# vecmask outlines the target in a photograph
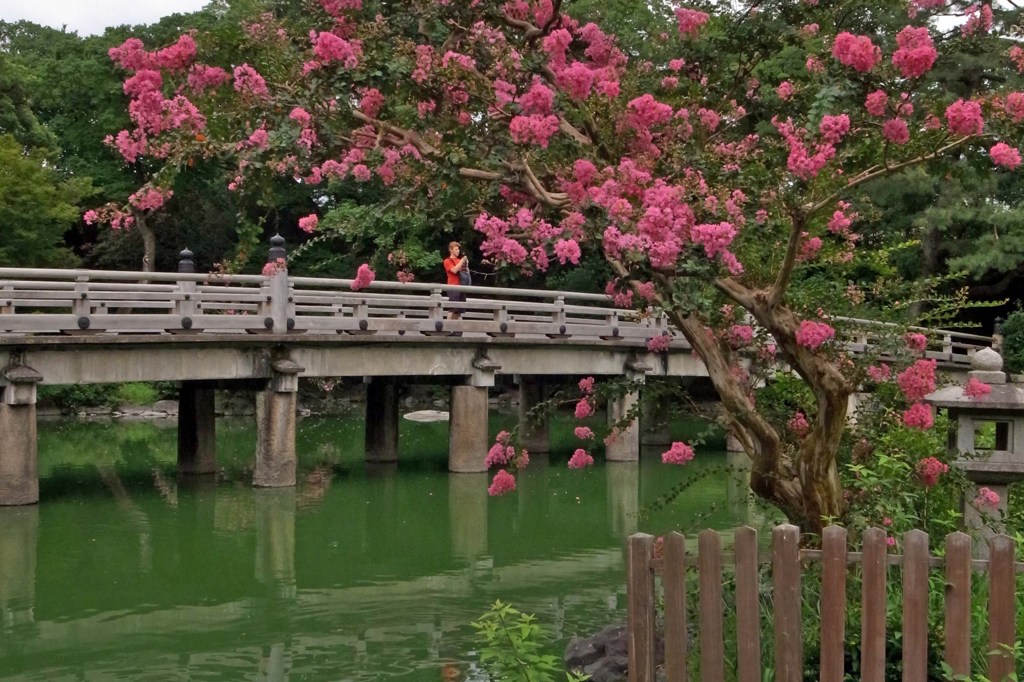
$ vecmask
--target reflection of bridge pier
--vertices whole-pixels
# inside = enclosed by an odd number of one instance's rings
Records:
[[[449,516],[453,556],[470,565],[478,558],[486,554],[488,546],[488,511],[489,497],[487,491],[487,483],[488,477],[486,473],[477,473],[449,477]]]
[[[610,462],[606,463],[608,506],[612,531],[618,537],[624,541],[630,534],[636,532],[638,526],[639,504],[639,461],[630,462]]]
[[[296,595],[295,566],[295,536],[296,492],[294,488],[256,490],[252,492],[254,505],[256,538],[255,574],[256,579],[270,589],[273,596],[280,599],[293,600]]]
[[[0,635],[0,643],[24,627],[34,625],[35,590],[39,512],[36,506],[13,508],[0,508]]]

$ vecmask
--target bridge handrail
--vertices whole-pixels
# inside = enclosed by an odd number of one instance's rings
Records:
[[[126,330],[193,328],[249,331],[258,322],[298,331],[350,333],[399,332],[404,328],[425,333],[462,329],[506,333],[506,329],[565,338],[578,334],[608,338],[597,331],[603,322],[612,325],[611,338],[638,340],[668,329],[664,316],[642,317],[634,310],[614,306],[612,297],[605,294],[554,290],[378,280],[358,290],[352,290],[353,279],[298,276],[277,277],[261,275],[0,267],[0,295],[13,292],[14,305],[0,301],[0,317],[6,318],[8,331],[65,333],[72,322],[87,328],[95,321],[97,329]],[[866,350],[875,344],[873,330],[922,332],[929,337],[929,355],[963,363],[979,348],[993,343],[994,337],[955,331],[900,325],[896,323],[840,316],[831,318],[852,328],[846,336],[850,347]],[[442,319],[457,305],[439,294],[454,289],[470,295],[462,322]],[[220,319],[212,324],[205,311],[215,314],[257,312],[260,322]],[[16,309],[21,308],[69,308],[68,313],[55,312],[26,321]],[[108,316],[112,312],[121,313],[116,322]]]

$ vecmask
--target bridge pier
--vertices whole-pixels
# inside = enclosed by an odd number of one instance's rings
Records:
[[[486,386],[458,385],[451,388],[449,431],[449,470],[458,473],[477,473],[486,471],[485,458],[489,447],[488,436],[488,390]]]
[[[530,412],[544,401],[544,384],[543,379],[536,377],[521,376],[519,381],[518,392],[518,419],[520,430],[520,439],[523,447],[531,454],[544,454],[550,452],[549,427],[550,420],[546,411],[542,414],[535,413],[531,415]]]
[[[252,485],[259,487],[287,487],[296,485],[296,449],[295,445],[298,374],[304,369],[288,358],[279,358],[271,363],[273,375],[269,382],[268,388],[258,393],[256,403],[257,437],[257,453]]]
[[[0,446],[0,506],[9,506],[35,504],[39,501],[36,406],[37,394],[37,384],[43,377],[32,368],[18,364],[12,364],[0,372]]]
[[[177,435],[177,463],[179,475],[204,475],[216,473],[216,443],[214,389],[200,382],[184,381],[179,392],[178,428]]]
[[[365,434],[365,461],[375,463],[398,462],[399,411],[398,396],[398,386],[392,378],[374,378],[367,384]]]

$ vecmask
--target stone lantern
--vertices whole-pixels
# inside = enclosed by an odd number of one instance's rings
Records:
[[[986,517],[1001,519],[1006,512],[1008,484],[1024,479],[1024,387],[1020,384],[1007,382],[1007,375],[1002,371],[1003,359],[995,350],[984,348],[973,355],[968,376],[991,386],[991,393],[974,397],[966,395],[964,386],[949,386],[927,395],[926,401],[936,407],[945,409],[956,428],[949,435],[949,446],[956,465],[974,485],[965,494],[963,509],[967,525],[981,530],[986,537],[1002,532],[1001,523],[995,529]],[[984,514],[972,504],[981,486],[987,487],[999,495],[999,503],[993,508],[986,508]]]

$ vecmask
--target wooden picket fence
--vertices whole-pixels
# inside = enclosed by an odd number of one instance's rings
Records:
[[[772,638],[774,681],[801,682],[805,674],[802,610],[802,575],[812,562],[820,562],[820,670],[816,678],[824,682],[841,682],[844,678],[848,577],[852,566],[860,565],[860,679],[870,682],[885,681],[887,582],[891,566],[902,567],[902,681],[911,682],[927,681],[929,636],[944,642],[944,659],[956,675],[971,674],[971,585],[973,571],[987,573],[989,601],[987,607],[987,679],[1004,681],[1014,670],[1015,662],[1011,652],[1016,640],[1016,573],[1024,572],[1024,564],[1016,563],[1013,539],[1001,534],[988,540],[988,559],[972,559],[972,539],[964,533],[953,533],[945,537],[944,557],[930,555],[928,534],[916,529],[902,535],[902,554],[890,553],[886,532],[875,527],[864,532],[861,552],[848,551],[846,529],[834,525],[825,529],[820,550],[800,549],[798,527],[784,524],[773,528],[769,556],[759,557],[758,532],[748,526],[735,531],[731,557],[724,553],[721,534],[708,529],[697,536],[697,554],[687,553],[686,537],[676,532],[666,536],[657,552],[654,536],[634,533],[628,540],[629,682],[654,682],[656,677],[655,644],[658,575],[663,589],[664,679],[668,682],[686,682],[690,677],[687,648],[698,643],[699,676],[702,682],[736,679],[740,682],[760,682],[764,673],[762,638]],[[942,634],[929,632],[929,578],[932,570],[943,570],[945,620]],[[727,675],[723,585],[734,580],[735,653],[736,669]],[[772,620],[762,625],[761,564],[770,563]],[[687,622],[687,571],[696,570],[696,623]]]

